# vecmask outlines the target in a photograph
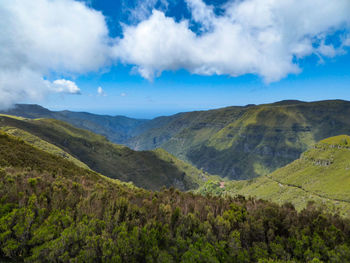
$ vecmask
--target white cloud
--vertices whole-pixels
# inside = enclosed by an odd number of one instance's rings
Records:
[[[119,95],[122,97],[124,97],[128,95],[124,92],[123,92]]]
[[[208,6],[201,0],[185,0],[188,6],[192,13],[192,17],[195,21],[200,23],[204,30],[206,30],[210,29],[213,25],[213,21],[215,20],[215,16],[213,8],[213,6]]]
[[[97,89],[97,92],[99,96],[106,96],[106,95],[104,91],[100,85]]]
[[[14,103],[19,102],[23,99],[38,100],[42,99],[48,94],[49,90],[51,90],[49,82],[42,79],[42,76],[36,72],[26,68],[23,68],[16,71],[10,70],[0,70],[0,109],[6,109],[12,106]]]
[[[104,17],[101,13],[87,7],[83,3],[71,0],[0,0],[0,7],[0,103],[0,107],[4,108],[23,99],[40,99],[50,92],[58,91],[57,86],[61,87],[62,92],[73,92],[75,87],[66,82],[64,88],[62,83],[49,83],[45,78],[53,78],[57,75],[62,76],[66,75],[70,76],[96,70],[108,64],[110,56],[110,48],[107,28]]]
[[[294,60],[313,54],[325,56],[334,56],[338,53],[333,46],[324,44],[326,37],[339,29],[350,28],[350,0],[305,0],[301,1],[295,0],[257,0],[231,1],[225,5],[223,15],[219,16],[215,15],[211,6],[207,6],[202,0],[186,0],[192,15],[192,19],[201,25],[203,32],[199,35],[191,31],[187,20],[177,22],[172,18],[165,16],[163,12],[154,10],[151,16],[135,26],[124,26],[124,36],[115,47],[115,56],[125,63],[136,65],[135,69],[145,78],[152,79],[165,70],[175,70],[183,68],[193,73],[204,75],[223,74],[237,76],[250,73],[262,76],[267,82],[276,81],[291,73],[297,73],[301,70]]]
[[[137,0],[136,3],[136,7],[132,9],[129,7],[124,8],[128,11],[129,15],[129,20],[131,20],[131,22],[139,22],[146,19],[151,15],[152,11],[158,3],[160,9],[164,11],[168,9],[168,4],[167,0]],[[130,5],[130,1],[126,1],[126,5]]]
[[[331,57],[344,53],[345,47],[350,46],[350,0],[250,0],[230,1],[223,7],[224,13],[218,16],[214,12],[212,6],[208,6],[201,0],[185,0],[191,13],[191,20],[183,20],[179,22],[159,11],[148,12],[155,6],[160,6],[162,10],[167,10],[167,0],[139,0],[134,14],[136,21],[143,20],[135,25],[123,25],[123,38],[117,39],[110,39],[104,16],[99,12],[88,7],[82,2],[71,0],[0,0],[0,108],[5,108],[16,102],[27,100],[39,100],[51,92],[78,93],[79,89],[74,83],[65,79],[103,68],[116,61],[134,65],[134,69],[145,78],[152,79],[167,70],[185,69],[192,73],[204,75],[223,74],[235,76],[251,73],[261,76],[267,81],[276,81],[291,73],[301,72],[296,60],[312,54]],[[335,47],[326,41],[327,37],[339,29],[345,31],[341,46]],[[194,21],[199,25],[200,31],[198,35],[191,30]],[[52,83],[46,79],[58,79]]]
[[[52,87],[56,92],[72,94],[80,94],[80,90],[76,84],[76,83],[73,82],[69,80],[61,79],[59,79],[54,81]]]

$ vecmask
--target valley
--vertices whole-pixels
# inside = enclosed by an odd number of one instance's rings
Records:
[[[82,129],[76,128],[67,123],[52,119],[26,119],[8,116],[0,116],[0,128],[9,134],[14,135],[28,142],[34,146],[59,156],[63,156],[81,166],[87,167],[104,175],[111,178],[115,178],[127,182],[131,181],[137,186],[158,191],[163,186],[168,187],[173,186],[183,190],[194,189],[206,181],[209,175],[195,168],[160,149],[153,151],[134,151],[125,146],[117,145],[110,142],[104,137]]]
[[[330,137],[343,134],[350,134],[350,101],[335,100],[312,102],[305,102],[290,100],[269,104],[238,106],[206,111],[187,112],[165,117],[160,117],[150,120],[139,120],[118,116],[103,116],[65,111],[61,112],[52,112],[36,105],[20,105],[5,113],[28,118],[54,118],[68,122],[79,128],[87,129],[95,133],[106,136],[112,142],[125,145],[139,151],[160,148],[206,172],[230,179],[250,179],[267,174],[299,158],[302,153],[318,141]]]
[[[96,128],[82,129],[81,115],[86,119],[87,114],[73,113],[80,118],[65,122],[50,114],[50,118],[39,117],[42,108],[30,105],[27,114],[10,115],[8,111],[0,116],[0,259],[12,262],[52,260],[93,262],[101,260],[105,262],[202,262],[227,262],[230,258],[237,262],[303,262],[313,260],[341,262],[345,258],[350,259],[349,221],[350,211],[350,136],[337,134],[348,134],[347,102],[331,101],[311,104],[289,101],[280,103],[256,106],[228,108],[205,112],[184,113],[152,120],[140,120],[139,127],[133,127],[136,137],[129,137],[125,144],[145,142],[148,146],[133,144],[138,151],[110,141],[105,136],[89,131]],[[247,180],[231,180],[232,176],[222,177],[208,173],[213,162],[218,166],[225,161],[233,172],[238,165],[254,176]],[[189,157],[196,158],[209,166],[200,169],[187,162]],[[165,150],[173,145],[183,151],[175,156]],[[315,142],[316,137],[334,133],[338,135]],[[314,118],[309,117],[310,107],[314,108]],[[319,104],[328,108],[324,112],[320,111]],[[89,121],[96,122],[100,117],[96,116]],[[202,152],[193,151],[197,147],[202,147]],[[197,156],[183,155],[187,151]],[[156,133],[159,137],[149,140]],[[241,154],[235,159],[235,151]],[[322,251],[316,246],[322,244]],[[208,150],[211,146],[215,151]]]

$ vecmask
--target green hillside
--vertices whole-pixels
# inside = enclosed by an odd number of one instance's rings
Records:
[[[88,168],[88,166],[84,163],[80,161],[58,147],[41,139],[38,137],[23,130],[16,128],[12,127],[8,127],[4,126],[6,127],[1,127],[0,129],[6,133],[20,138],[29,144],[44,151],[48,152],[57,156],[63,157],[64,158],[72,162],[81,167],[89,169]]]
[[[29,118],[53,118],[67,122],[79,128],[83,128],[105,136],[112,142],[123,144],[135,150],[150,150],[158,148],[162,148],[180,159],[190,163],[203,171],[232,179],[249,179],[268,174],[277,169],[299,158],[300,154],[317,142],[326,138],[342,134],[350,134],[350,101],[335,100],[312,102],[305,102],[293,100],[289,100],[270,104],[220,108],[213,110],[188,112],[167,116],[159,117],[152,120],[138,120],[120,116],[108,116],[66,111],[54,112],[36,105],[19,105],[6,113]]]
[[[83,112],[74,112],[66,110],[64,111],[51,111],[38,105],[24,104],[18,104],[13,108],[2,112],[14,116],[19,116],[32,119],[41,118],[51,118],[63,121],[71,124],[79,128],[85,129],[104,136],[108,138],[110,141],[121,144],[126,142],[130,138],[131,138],[137,127],[147,121],[147,120],[134,119],[123,116],[116,116],[100,115]]]
[[[346,262],[350,260],[350,222],[311,206],[299,213],[289,204],[281,206],[255,199],[206,197],[189,193],[183,193],[172,188],[158,192],[147,191],[117,180],[110,179],[90,170],[77,166],[72,162],[34,147],[16,137],[0,132],[0,262],[165,262],[181,262],[185,263],[200,262],[258,262],[262,263],[301,262]]]
[[[239,194],[247,196],[254,196],[282,204],[286,202],[292,202],[298,210],[305,208],[308,201],[314,201],[323,205],[333,211],[338,211],[343,215],[350,216],[350,136],[345,135],[341,135],[323,140],[315,145],[309,150],[302,154],[301,158],[284,167],[277,170],[271,174],[266,176],[262,176],[249,181],[228,181],[224,183],[224,187],[220,189],[220,184],[217,180],[209,182],[197,191],[201,193],[210,193],[218,195],[235,195]]]
[[[157,152],[146,151],[136,152],[124,146],[117,145],[110,142],[104,137],[82,129],[76,128],[64,122],[52,119],[20,119],[7,116],[0,116],[0,127],[9,133],[17,136],[41,149],[57,155],[64,155],[70,160],[80,164],[83,163],[91,169],[111,178],[115,178],[127,182],[131,181],[137,186],[149,189],[159,189],[163,186],[169,187],[174,186],[182,190],[194,189],[206,180],[207,175],[199,170],[187,165],[174,161],[176,157],[172,157],[172,163],[162,156]]]
[[[267,174],[299,158],[300,154],[317,142],[325,138],[342,134],[350,134],[350,102],[337,100],[335,101],[324,101],[308,103],[297,101],[286,101],[270,104],[245,107],[231,107],[215,110],[185,113],[169,117],[167,122],[163,119],[162,124],[148,130],[144,133],[131,139],[129,145],[137,149],[152,149],[152,147],[161,147],[183,160],[189,161],[197,167],[212,174],[216,174],[233,179],[247,179]],[[152,125],[153,120],[143,125]]]

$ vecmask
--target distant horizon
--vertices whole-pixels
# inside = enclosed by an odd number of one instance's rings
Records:
[[[253,103],[249,103],[238,105],[237,104],[231,105],[227,105],[218,107],[206,108],[202,108],[176,109],[140,109],[107,109],[105,110],[101,109],[73,108],[55,107],[45,106],[44,104],[34,103],[19,103],[17,104],[34,105],[38,105],[47,109],[51,111],[62,111],[81,112],[90,113],[98,115],[120,116],[137,119],[148,119],[150,120],[159,117],[164,117],[182,113],[197,111],[206,111],[220,109],[230,107],[242,107],[252,105],[257,105],[272,104],[287,101],[298,101],[308,103],[324,101],[345,101],[350,102],[349,100],[338,98],[333,99],[313,100],[308,101],[304,100],[292,99],[286,99],[275,101],[259,103],[257,104]]]

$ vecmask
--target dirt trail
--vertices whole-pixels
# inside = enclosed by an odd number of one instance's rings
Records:
[[[277,183],[281,186],[284,186],[297,188],[309,194],[317,196],[323,199],[325,199],[329,201],[342,202],[346,203],[350,203],[350,201],[346,200],[338,199],[334,199],[324,196],[320,194],[315,193],[307,190],[300,186],[291,184],[284,183],[275,179],[270,176],[266,175],[267,178]]]

